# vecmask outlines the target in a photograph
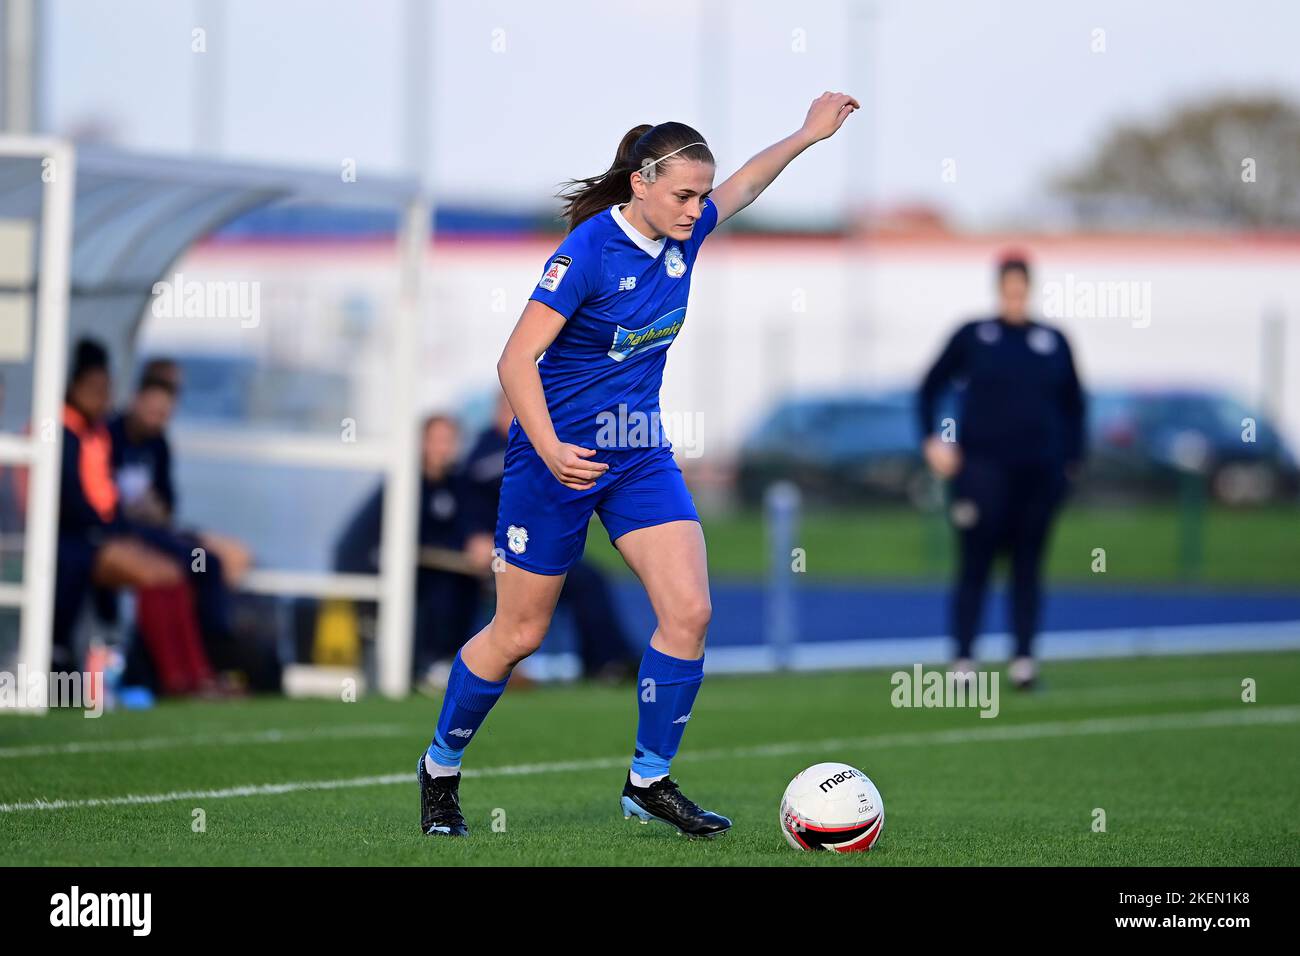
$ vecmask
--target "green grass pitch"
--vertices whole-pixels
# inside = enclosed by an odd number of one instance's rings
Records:
[[[1071,505],[1063,511],[1052,535],[1044,571],[1050,581],[1093,586],[1199,584],[1238,589],[1294,588],[1300,584],[1300,536],[1295,533],[1295,504],[1283,504],[1247,509],[1212,506],[1194,523],[1176,505],[1162,504],[1125,508]],[[845,581],[948,580],[954,556],[952,532],[941,515],[897,507],[808,511],[802,517],[796,541],[806,551],[808,575]],[[767,573],[768,551],[764,521],[759,513],[745,511],[704,517],[711,578],[761,578]],[[628,573],[620,556],[610,545],[596,518],[587,540],[587,557],[618,573]],[[1106,574],[1094,572],[1094,549],[1101,547],[1108,553]]]
[[[984,720],[973,710],[894,709],[888,670],[714,678],[706,681],[673,773],[691,797],[734,818],[734,831],[717,841],[686,841],[664,826],[623,820],[617,805],[636,715],[632,687],[567,686],[507,693],[471,749],[461,794],[473,835],[467,840],[430,839],[419,834],[414,766],[435,721],[436,700],[338,702],[266,700],[237,703],[177,703],[89,720],[70,712],[0,719],[0,865],[350,865],[1008,865],[1297,865],[1300,861],[1300,653],[1274,653],[1047,663],[1043,690],[1026,696],[1003,687],[1000,716]],[[787,847],[776,823],[779,798],[794,772],[824,759],[862,766],[880,788],[887,808],[883,838],[870,854],[802,854]],[[1245,678],[1256,681],[1258,702],[1241,701]],[[1104,810],[1106,832],[1093,832],[1094,810]]]

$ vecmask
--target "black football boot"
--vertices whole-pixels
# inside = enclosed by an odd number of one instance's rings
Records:
[[[461,837],[468,836],[469,832],[459,806],[458,791],[461,774],[433,777],[428,774],[425,767],[425,755],[422,751],[416,772],[420,790],[421,816],[421,832],[430,836],[446,836]]]
[[[676,783],[666,776],[647,787],[638,787],[632,784],[630,771],[622,793],[621,803],[625,820],[635,815],[643,825],[654,819],[675,827],[682,835],[693,838],[711,838],[726,832],[733,824],[728,818],[702,809],[683,794]]]

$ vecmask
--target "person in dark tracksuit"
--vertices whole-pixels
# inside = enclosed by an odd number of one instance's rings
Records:
[[[638,663],[617,612],[611,591],[604,575],[590,562],[581,559],[570,568],[557,602],[568,608],[573,617],[583,677],[610,682],[633,679],[636,675]],[[503,393],[498,397],[493,424],[481,433],[466,460],[466,472],[479,498],[477,507],[480,513],[495,519],[498,509],[509,431],[514,415]]]
[[[950,481],[950,517],[958,536],[959,558],[951,605],[951,626],[956,645],[955,672],[968,678],[973,672],[973,651],[993,561],[1000,550],[1010,554],[1010,614],[1015,647],[1009,673],[1015,687],[1028,688],[1037,680],[1033,651],[1040,601],[1040,568],[1052,522],[1084,457],[1084,399],[1068,342],[1060,330],[1028,317],[1029,267],[1022,257],[1007,257],[998,269],[1000,308],[998,316],[966,323],[952,336],[920,387],[918,406],[925,459],[935,474]],[[935,420],[942,396],[955,386],[958,411],[953,419]]]
[[[416,682],[425,678],[438,662],[453,657],[470,635],[479,600],[483,577],[488,573],[491,558],[490,545],[482,555],[475,555],[467,545],[474,535],[490,534],[496,515],[484,516],[476,509],[476,498],[463,469],[456,465],[460,446],[460,428],[450,416],[435,414],[426,419],[423,430],[422,467],[419,495],[419,546],[436,550],[448,559],[458,555],[457,567],[430,567],[422,562],[417,571],[413,673]],[[335,547],[335,567],[339,572],[378,574],[383,506],[382,483],[351,519]]]

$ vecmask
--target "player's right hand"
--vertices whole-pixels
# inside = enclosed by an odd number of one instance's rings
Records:
[[[923,453],[926,463],[935,474],[944,479],[951,479],[960,471],[962,464],[962,455],[960,449],[955,442],[947,442],[937,435],[932,435],[926,438],[923,447]]]
[[[595,455],[597,451],[570,444],[561,442],[544,459],[553,475],[564,485],[575,490],[585,491],[594,487],[595,480],[608,470],[608,463],[587,460]]]

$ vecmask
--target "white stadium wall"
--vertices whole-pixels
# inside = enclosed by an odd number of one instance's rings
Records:
[[[716,237],[706,245],[697,266],[686,327],[672,348],[663,395],[670,431],[676,416],[690,415],[703,428],[702,453],[724,459],[774,400],[789,392],[911,387],[954,327],[963,319],[988,313],[993,303],[992,266],[1001,250],[1026,250],[1035,265],[1035,305],[1065,314],[1049,318],[1069,333],[1086,385],[1193,385],[1220,388],[1254,406],[1262,396],[1264,357],[1263,315],[1273,310],[1286,318],[1281,385],[1272,394],[1293,447],[1300,447],[1300,391],[1285,375],[1300,366],[1300,239],[1076,237],[1028,238],[885,237],[854,244],[827,238]],[[189,281],[258,280],[264,314],[259,327],[147,317],[143,342],[154,348],[218,348],[328,366],[353,376],[358,420],[381,432],[388,421],[382,344],[366,334],[367,317],[391,308],[396,293],[394,256],[390,245],[258,242],[205,244],[177,267]],[[494,387],[496,358],[557,240],[443,240],[430,251],[420,400],[425,408],[448,408]],[[1109,294],[1127,289],[1135,294],[1127,303]]]

